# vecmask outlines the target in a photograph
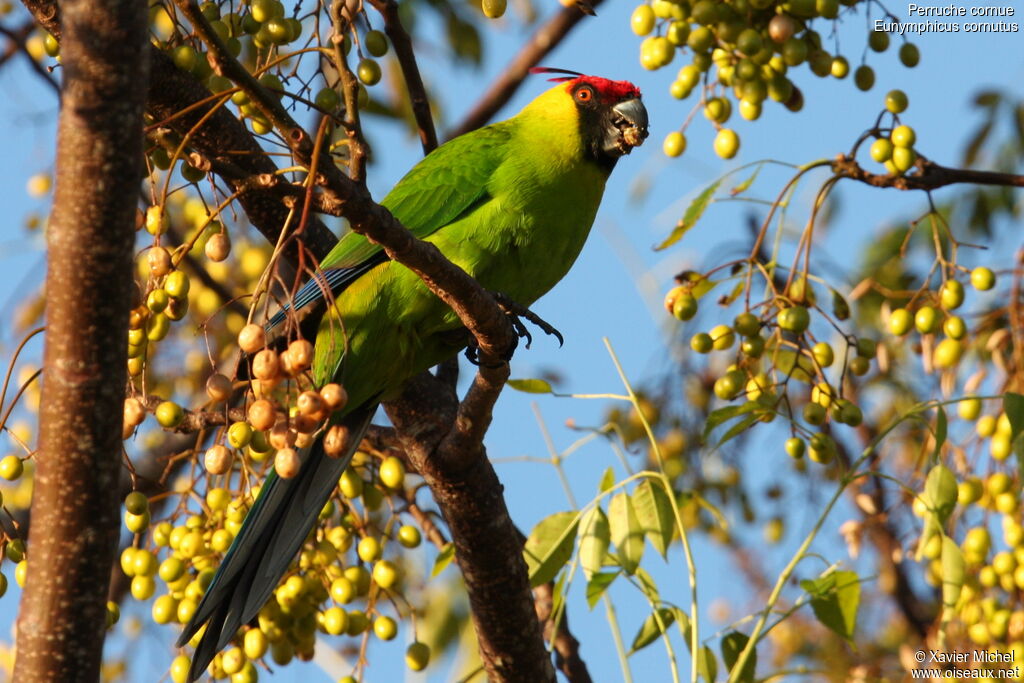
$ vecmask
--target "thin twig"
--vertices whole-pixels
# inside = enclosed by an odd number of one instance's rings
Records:
[[[410,36],[402,24],[398,10],[398,3],[394,0],[371,0],[372,4],[380,13],[384,20],[385,32],[391,41],[405,81],[410,100],[410,104],[418,129],[424,155],[428,154],[439,145],[430,107],[429,100],[417,63]]]
[[[893,188],[903,190],[932,190],[954,184],[967,184],[1024,187],[1024,176],[1014,174],[968,169],[958,169],[945,167],[920,157],[916,165],[918,172],[911,175],[896,176],[887,174],[874,174],[863,169],[855,159],[840,154],[831,164],[833,172],[839,177],[850,178],[878,188]]]
[[[26,45],[26,41],[36,27],[36,23],[31,20],[17,29],[8,29],[0,24],[0,35],[6,36],[10,41],[10,45],[0,57],[0,66],[14,55],[19,53],[23,54],[34,72],[60,97],[60,87],[49,71],[36,61],[28,51]]]
[[[526,42],[520,51],[505,68],[503,72],[465,117],[460,124],[446,135],[450,139],[485,125],[514,95],[529,73],[530,69],[535,66],[560,44],[572,29],[587,15],[577,6],[563,8],[535,32]],[[597,7],[604,0],[592,0],[590,7]]]

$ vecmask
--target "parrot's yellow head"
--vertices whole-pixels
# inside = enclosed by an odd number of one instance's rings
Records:
[[[531,106],[542,106],[549,115],[558,115],[578,122],[578,130],[584,151],[602,166],[613,166],[618,158],[631,152],[634,147],[641,145],[648,136],[648,114],[642,102],[640,90],[629,81],[618,81],[557,69],[539,67],[531,70],[532,73],[555,73],[564,75],[550,79],[560,84],[535,100]]]

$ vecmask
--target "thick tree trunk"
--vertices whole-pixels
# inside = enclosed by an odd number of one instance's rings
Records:
[[[105,628],[107,587],[115,552],[119,520],[118,477],[121,455],[122,404],[126,377],[126,334],[132,283],[132,257],[138,184],[142,168],[142,114],[148,75],[145,4],[129,0],[69,0],[62,4],[62,106],[58,131],[56,196],[48,230],[47,317],[39,445],[28,554],[29,570],[18,621],[18,644],[14,681],[98,681]]]

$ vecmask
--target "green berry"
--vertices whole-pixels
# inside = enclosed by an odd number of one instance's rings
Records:
[[[904,308],[900,308],[892,311],[889,320],[889,329],[892,334],[898,336],[903,336],[909,331],[913,322],[912,316],[908,310]]]
[[[765,347],[765,339],[757,335],[745,337],[744,338],[741,343],[741,352],[752,358],[758,358],[763,354]]]
[[[972,286],[977,290],[982,291],[987,291],[992,289],[995,284],[995,276],[992,270],[984,266],[980,266],[975,268],[971,271],[970,278]]]
[[[23,473],[24,469],[22,460],[18,457],[14,455],[8,455],[0,459],[0,477],[8,481],[13,481],[19,479]]]
[[[818,342],[812,349],[812,353],[816,361],[821,368],[828,368],[834,363],[834,352],[832,346],[827,342]]]
[[[136,515],[141,515],[149,510],[149,505],[148,498],[142,493],[138,491],[132,491],[125,499],[125,509],[130,513]]]
[[[874,141],[870,148],[870,155],[873,160],[879,163],[883,163],[891,159],[894,147],[891,141],[883,138],[879,138]]]
[[[760,331],[760,321],[757,316],[749,312],[745,312],[740,314],[735,318],[733,327],[736,332],[741,335],[747,337],[755,335]]]
[[[184,411],[179,405],[171,401],[164,401],[157,406],[155,413],[156,419],[161,426],[168,429],[172,429],[180,425],[184,418]]]
[[[417,527],[410,525],[403,525],[398,529],[397,538],[400,544],[407,548],[413,548],[418,547],[421,543],[421,533]]]
[[[868,43],[870,48],[876,52],[883,52],[888,49],[890,42],[889,35],[883,31],[871,31],[869,34]]]
[[[894,147],[891,162],[898,174],[904,173],[913,167],[917,160],[917,154],[912,148],[900,147]]]
[[[778,318],[778,324],[781,329],[797,334],[804,332],[809,327],[810,319],[808,310],[802,306],[793,306],[779,311]]]
[[[381,616],[374,620],[373,629],[376,636],[383,641],[389,641],[394,639],[397,635],[397,624],[391,617],[385,616]]]
[[[931,306],[923,306],[916,312],[914,320],[915,326],[921,334],[927,334],[935,332],[938,327],[939,317],[936,309]]]
[[[646,36],[652,32],[655,26],[656,18],[652,8],[648,5],[644,4],[636,7],[632,14],[630,23],[634,33],[639,36]]]
[[[784,446],[785,452],[793,459],[798,460],[802,458],[805,452],[806,447],[803,439],[796,437],[792,437],[787,439]]]
[[[387,39],[384,33],[378,30],[369,30],[364,37],[364,44],[368,52],[375,57],[381,57],[387,54],[389,48]],[[484,12],[488,17],[495,18],[501,16],[504,12],[504,7],[501,7],[499,13],[495,14],[488,13],[487,3],[484,3]],[[502,0],[490,0],[493,6],[491,10],[497,10],[498,3],[505,4]]]
[[[234,423],[229,427],[227,435],[229,444],[234,448],[240,449],[246,447],[252,441],[253,435],[253,428],[246,422],[239,421]]]
[[[826,416],[826,408],[818,403],[809,403],[804,406],[803,413],[803,417],[806,422],[814,426],[818,426],[824,423]]]
[[[713,349],[714,343],[711,337],[708,333],[702,332],[696,334],[691,338],[690,343],[691,349],[698,353],[704,354],[708,353]],[[2,469],[2,463],[0,463],[0,469]]]
[[[830,72],[832,76],[838,79],[843,79],[847,77],[849,73],[849,62],[844,56],[833,57],[830,68]]]
[[[820,464],[828,464],[833,458],[835,454],[835,446],[833,440],[829,435],[821,433],[817,433],[812,436],[809,446],[809,458],[813,461]]]
[[[405,659],[406,665],[411,671],[421,671],[427,667],[429,663],[431,652],[429,647],[424,643],[416,641],[409,645],[406,651]]]
[[[982,403],[980,399],[974,398],[969,398],[959,402],[957,407],[959,417],[964,420],[973,421],[977,419],[981,413]]]
[[[908,42],[901,46],[899,53],[900,60],[903,65],[909,68],[916,67],[920,61],[920,50],[913,44]]]
[[[359,541],[357,548],[357,553],[360,559],[366,562],[373,562],[379,558],[381,553],[380,541],[376,537],[370,536],[366,536]]]
[[[686,136],[681,132],[677,131],[673,131],[666,136],[663,145],[663,151],[666,156],[674,158],[682,155],[686,148]]]
[[[724,159],[731,159],[736,156],[739,149],[740,143],[739,137],[732,129],[723,128],[717,134],[714,141],[714,149],[717,155]]]
[[[963,304],[965,294],[963,286],[958,280],[947,280],[942,286],[940,290],[940,300],[944,308],[948,310],[954,310]]]
[[[735,342],[735,334],[729,326],[721,324],[711,329],[709,334],[713,342],[713,349],[720,351],[727,350],[733,346]]]
[[[873,339],[862,337],[857,340],[856,349],[858,356],[869,359],[875,357],[877,353],[877,344]]]
[[[874,86],[875,80],[875,72],[869,65],[861,65],[856,70],[854,76],[854,82],[857,88],[862,91],[868,91]]]
[[[916,133],[912,127],[904,125],[900,125],[893,129],[890,135],[891,142],[897,147],[912,148],[916,141]]]
[[[390,489],[395,490],[401,489],[404,485],[405,469],[403,462],[398,458],[394,456],[389,456],[383,460],[379,468],[379,476],[382,483]]]
[[[317,94],[314,99],[314,103],[321,109],[328,112],[335,111],[340,105],[340,97],[335,89],[328,87],[323,87]]]
[[[886,95],[885,100],[885,105],[887,110],[895,114],[901,113],[907,109],[908,103],[908,98],[904,91],[897,89],[889,91]]]
[[[933,358],[935,366],[941,369],[946,369],[955,366],[959,361],[963,352],[963,346],[960,341],[949,338],[944,338],[935,348]]]
[[[698,304],[696,298],[686,290],[676,296],[673,302],[672,311],[673,316],[682,321],[686,321],[692,319],[698,311]]]
[[[360,81],[369,86],[377,84],[381,79],[382,73],[379,64],[374,60],[370,58],[364,58],[359,63],[357,67],[357,74]]]

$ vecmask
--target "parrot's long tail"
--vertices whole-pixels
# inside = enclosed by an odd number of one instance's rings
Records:
[[[334,458],[326,456],[321,437],[310,447],[296,476],[289,479],[280,478],[273,471],[268,475],[254,503],[193,616],[178,639],[177,646],[182,648],[206,622],[206,629],[193,655],[188,681],[194,681],[206,668],[215,655],[233,638],[239,627],[253,619],[273,592],[288,566],[299,550],[315,520],[326,503],[357,448],[377,408],[377,403],[372,401],[346,413],[338,423],[349,429],[350,438],[346,452],[340,457]]]

